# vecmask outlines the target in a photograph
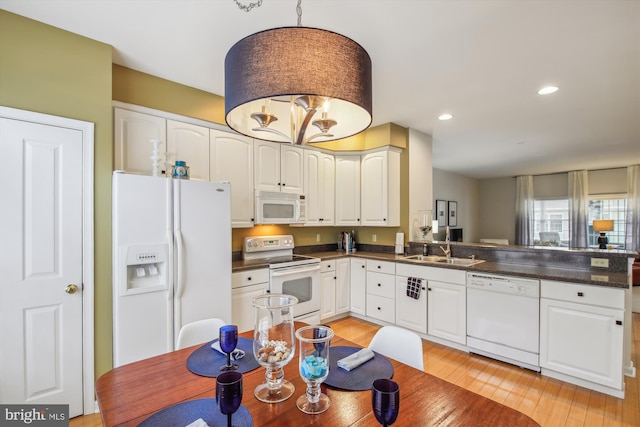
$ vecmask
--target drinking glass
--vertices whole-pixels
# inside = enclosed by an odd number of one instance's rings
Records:
[[[330,406],[330,399],[325,394],[321,392],[320,386],[327,376],[329,372],[329,354],[330,340],[333,338],[334,334],[331,328],[321,325],[314,326],[306,326],[297,330],[296,335],[299,341],[299,365],[300,375],[307,385],[306,393],[298,398],[296,402],[298,408],[303,412],[310,414],[318,414],[327,410]]]
[[[226,353],[227,357],[226,365],[220,367],[220,371],[235,370],[238,368],[238,365],[231,363],[231,354],[235,349],[237,345],[238,341],[238,329],[237,325],[225,325],[219,328],[219,344],[222,351]]]
[[[242,373],[235,371],[226,371],[219,374],[216,378],[216,397],[217,405],[221,413],[227,416],[227,427],[232,427],[232,415],[237,411],[241,404],[243,391],[242,378]]]
[[[373,381],[372,392],[372,408],[377,421],[385,427],[393,424],[396,420],[398,416],[400,403],[399,387],[397,383],[389,379],[377,379]]]
[[[294,296],[282,294],[266,294],[252,299],[252,304],[256,310],[256,316],[253,345],[254,356],[260,365],[266,367],[265,382],[257,386],[254,392],[255,397],[262,402],[273,403],[281,402],[289,398],[294,392],[295,388],[292,383],[284,379],[283,367],[292,359],[295,352],[294,323],[293,316],[293,306],[298,303],[298,299]]]

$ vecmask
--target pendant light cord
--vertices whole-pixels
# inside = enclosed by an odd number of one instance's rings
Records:
[[[244,11],[247,12],[251,11],[254,7],[259,7],[263,4],[263,0],[258,0],[257,2],[251,3],[247,5],[242,4],[239,0],[233,0],[239,8]],[[298,0],[296,10],[298,18],[297,19],[297,26],[300,27],[302,26],[302,10],[301,1],[303,0]]]

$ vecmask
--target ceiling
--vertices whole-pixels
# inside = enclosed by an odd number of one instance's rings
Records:
[[[302,25],[335,31],[358,41],[370,54],[373,65],[373,125],[392,122],[433,136],[433,166],[474,178],[486,178],[618,167],[640,163],[640,0],[553,0],[456,0],[302,0]],[[224,96],[224,59],[227,51],[237,40],[263,29],[297,25],[296,0],[264,0],[262,5],[246,13],[231,0],[37,0],[0,0],[0,8],[112,45],[113,61],[117,64]],[[559,91],[552,95],[538,96],[537,89],[549,85],[559,86]],[[451,121],[440,121],[437,116],[445,112],[455,115]],[[238,0],[246,6],[251,0]]]

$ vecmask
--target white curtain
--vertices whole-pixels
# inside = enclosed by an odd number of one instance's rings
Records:
[[[568,173],[569,212],[569,247],[574,248],[588,248],[588,242],[588,175],[586,170],[574,171]]]
[[[530,175],[526,176],[520,176],[516,177],[516,228],[515,245],[533,245],[533,231],[534,209],[533,176]]]
[[[640,252],[640,165],[635,165],[627,167],[627,199],[626,203],[625,246],[626,250]]]

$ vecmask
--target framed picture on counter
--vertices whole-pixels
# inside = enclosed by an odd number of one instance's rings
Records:
[[[436,200],[436,219],[438,222],[438,228],[440,229],[444,229],[444,228],[447,224],[447,202],[444,200]]]
[[[457,202],[455,201],[449,201],[448,204],[448,226],[453,227],[457,226]]]

